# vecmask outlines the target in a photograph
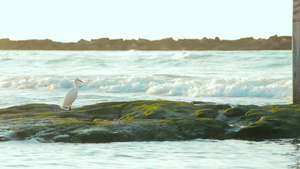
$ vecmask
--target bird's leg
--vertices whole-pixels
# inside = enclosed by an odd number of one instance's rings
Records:
[[[71,109],[72,103],[69,107],[69,111],[72,109],[72,107]]]

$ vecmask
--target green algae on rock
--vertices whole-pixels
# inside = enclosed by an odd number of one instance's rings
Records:
[[[218,111],[217,111],[214,109],[201,109],[196,112],[196,116],[202,118],[216,118],[218,115]]]
[[[257,107],[254,109],[248,111],[245,115],[240,118],[240,123],[243,123],[246,127],[242,128],[241,130],[237,132],[234,138],[241,139],[249,139],[256,140],[267,139],[290,138],[296,138],[300,136],[300,108],[299,110],[300,105],[273,105],[269,106],[265,106]]]
[[[237,106],[232,108],[228,105],[221,105],[210,103],[193,103],[159,100],[150,100],[146,101],[111,102],[101,103],[76,108],[70,111],[62,111],[58,105],[36,104],[31,104],[12,107],[0,110],[0,141],[19,140],[35,138],[40,141],[47,142],[99,143],[104,142],[139,141],[158,141],[187,140],[199,138],[207,139],[211,138],[216,139],[248,139],[255,140],[279,138],[296,138],[300,136],[300,105],[281,105],[259,106],[251,105]]]

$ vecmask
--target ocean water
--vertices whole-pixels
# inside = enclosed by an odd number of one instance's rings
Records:
[[[78,77],[85,83],[80,84],[78,99],[74,102],[73,107],[78,107],[101,102],[141,100],[155,100],[159,99],[181,101],[199,101],[232,104],[230,105],[249,104],[265,105],[274,104],[292,104],[292,51],[286,51],[0,51],[0,108],[32,103],[61,104],[65,94],[69,88],[73,86],[73,80]],[[0,168],[60,168],[64,169],[91,168],[184,168],[248,169],[285,168],[300,168],[300,140],[268,140],[259,142],[235,140],[206,140],[198,139],[189,141],[143,142],[122,142],[99,144],[41,143],[34,140],[0,142]]]
[[[165,169],[173,168],[184,169],[197,169],[201,168],[210,169],[278,169],[291,168],[295,169],[299,168],[300,161],[299,142],[294,144],[292,140],[275,140],[258,142],[231,140],[219,141],[221,140],[208,140],[196,139],[198,140],[169,142],[130,142],[95,144],[43,143],[39,143],[32,140],[26,141],[0,142],[1,153],[0,156],[0,168],[50,168],[74,169],[83,168],[97,168],[152,169],[160,168]]]
[[[288,104],[292,102],[292,51],[279,51],[274,51],[0,51],[0,92],[3,99],[0,99],[0,108],[31,103],[38,103],[61,104],[65,94],[69,88],[73,86],[73,81],[77,76],[85,83],[80,85],[79,96],[72,106],[77,107],[101,102],[139,100],[158,100],[156,99],[183,101],[199,101],[221,103],[227,103],[232,105],[243,104],[256,104],[260,105],[275,104]]]

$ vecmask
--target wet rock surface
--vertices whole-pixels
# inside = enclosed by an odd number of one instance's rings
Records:
[[[264,106],[248,105],[232,107],[228,105],[224,105],[201,102],[191,102],[193,103],[156,100],[154,101],[109,102],[86,106],[67,111],[61,110],[58,105],[36,104],[31,104],[12,107],[4,109],[0,109],[0,141],[20,140],[29,139],[36,139],[42,142],[61,142],[84,143],[120,142],[127,141],[154,141],[187,140],[199,138],[208,139],[212,138],[217,139],[234,139],[257,140],[287,138],[298,138],[300,135],[300,105],[276,105]]]

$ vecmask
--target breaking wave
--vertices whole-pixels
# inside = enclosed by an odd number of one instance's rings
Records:
[[[80,95],[84,99],[77,99],[77,105],[87,105],[95,102],[141,99],[164,99],[188,101],[198,100],[239,104],[246,100],[249,104],[260,103],[264,104],[275,103],[290,103],[292,95],[291,51],[0,51],[0,92],[5,99],[0,100],[0,107],[30,103],[60,102],[69,88],[73,86],[72,79],[79,78],[86,83],[80,85]]]
[[[97,92],[112,93],[137,93],[151,95],[176,96],[203,97],[255,97],[278,98],[290,98],[292,94],[292,88],[291,90],[292,83],[291,79],[270,79],[266,78],[250,79],[200,79],[189,77],[177,77],[165,75],[158,76],[145,76],[141,77],[125,76],[101,77],[83,77],[84,84],[80,84],[81,90],[85,91],[92,90]],[[74,86],[71,80],[66,78],[53,78],[31,77],[27,76],[23,77],[17,76],[4,79],[0,82],[0,88],[29,89],[52,90],[66,89]]]

